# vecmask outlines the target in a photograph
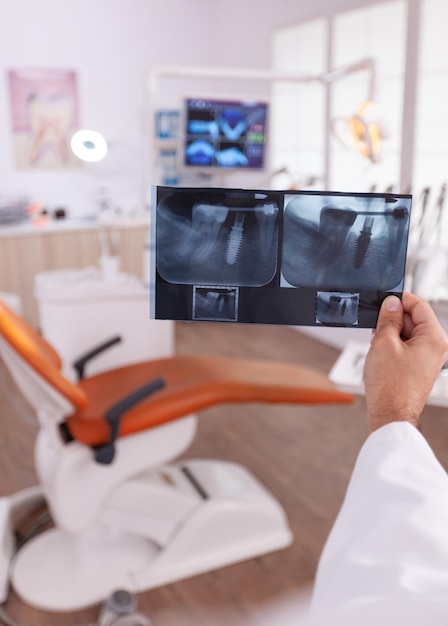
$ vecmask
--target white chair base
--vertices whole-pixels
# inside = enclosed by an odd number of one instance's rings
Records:
[[[154,518],[164,520],[170,517],[169,508],[173,506],[173,486],[170,479],[170,472],[189,476],[196,492],[192,497],[190,507],[186,504],[185,490],[179,495],[182,502],[175,514],[182,508],[182,518],[176,525],[168,524],[169,530],[165,533],[160,528],[159,537],[167,537],[164,545],[140,534],[122,531],[105,522],[120,513],[112,510],[106,512],[100,525],[78,534],[72,534],[56,529],[47,530],[23,546],[12,560],[10,570],[11,581],[15,590],[25,602],[37,608],[52,611],[65,611],[78,610],[102,601],[114,590],[121,588],[137,593],[286,547],[292,542],[292,535],[283,509],[268,491],[244,467],[228,462],[208,460],[193,460],[153,470],[167,476],[166,488],[167,498],[165,506],[158,482],[158,504],[153,511]],[[148,493],[154,490],[154,474],[147,472]],[[157,522],[148,519],[149,524],[157,528]]]

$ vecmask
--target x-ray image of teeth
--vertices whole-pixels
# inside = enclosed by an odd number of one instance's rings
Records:
[[[403,290],[412,196],[407,194],[295,190],[280,191],[276,190],[199,187],[154,186],[152,190],[150,264],[151,277],[150,314],[154,319],[191,320],[218,322],[371,328],[376,326],[380,305],[388,293],[401,294]]]
[[[343,326],[355,326],[358,324],[359,294],[340,292],[317,292],[316,299],[316,323],[319,324]]]
[[[317,196],[290,195],[285,196],[283,241],[282,252],[282,275],[288,284],[295,287],[313,287],[324,291],[333,290],[348,291],[397,289],[403,283],[410,212],[410,198],[376,197],[351,196]]]
[[[237,321],[238,299],[238,288],[225,288],[201,286],[194,286],[193,291],[193,311],[192,320],[215,321]]]
[[[247,193],[242,197],[235,199],[235,194],[211,193],[207,199],[197,191],[174,190],[157,204],[156,266],[158,271],[165,281],[176,284],[209,284],[227,286],[244,286],[253,287],[267,285],[277,272],[279,205],[270,200],[267,193]]]

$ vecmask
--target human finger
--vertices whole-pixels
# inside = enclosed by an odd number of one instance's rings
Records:
[[[376,326],[375,339],[380,336],[390,335],[400,337],[403,329],[403,315],[404,315],[402,303],[398,297],[394,295],[390,295],[385,298],[381,306]]]
[[[445,351],[448,345],[446,334],[437,317],[434,311],[428,302],[412,293],[404,292],[402,301],[404,312],[402,337],[406,340],[410,340],[419,337],[424,337],[426,342],[433,344],[436,347],[442,347]]]

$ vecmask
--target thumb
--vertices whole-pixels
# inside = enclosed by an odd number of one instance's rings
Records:
[[[392,334],[400,336],[403,328],[403,308],[401,300],[396,296],[392,295],[386,297],[381,306],[376,328],[376,335],[381,334]]]

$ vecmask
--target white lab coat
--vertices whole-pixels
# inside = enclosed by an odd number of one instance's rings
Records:
[[[377,430],[369,436],[359,454],[342,507],[326,543],[320,560],[311,603],[312,624],[342,624],[362,626],[369,624],[423,624],[430,626],[448,623],[448,477],[426,441],[417,429],[405,422],[394,422]]]

